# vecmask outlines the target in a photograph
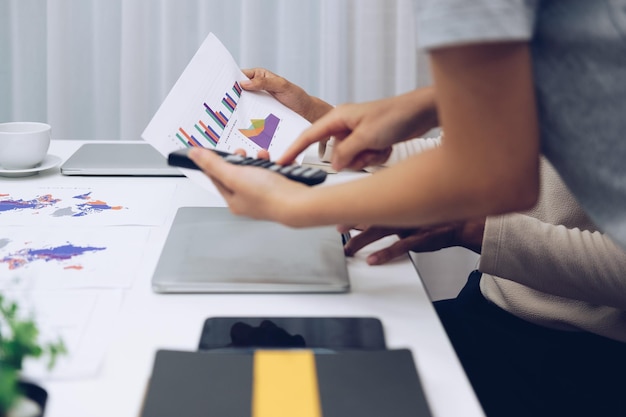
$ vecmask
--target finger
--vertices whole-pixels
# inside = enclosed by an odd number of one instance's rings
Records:
[[[248,77],[248,80],[243,80],[239,82],[240,86],[245,90],[250,91],[260,91],[264,89],[265,82],[266,76],[266,70],[259,68],[255,68],[251,69],[245,69],[241,71]]]
[[[255,74],[259,69],[260,68],[250,68],[248,69],[242,69],[242,71],[246,77],[251,78],[253,78]]]
[[[352,225],[338,225],[337,224],[336,229],[339,233],[347,233],[356,228]]]
[[[291,163],[296,159],[298,155],[308,148],[312,144],[320,141],[332,136],[338,136],[349,130],[343,120],[342,112],[336,111],[340,108],[336,108],[323,116],[314,123],[300,135],[278,159],[277,163],[284,165]]]
[[[369,265],[381,265],[386,263],[400,256],[404,255],[409,252],[410,249],[409,242],[405,240],[399,240],[388,247],[377,251],[369,255],[366,260]]]
[[[336,227],[338,232],[341,233],[346,233],[352,231],[350,230],[355,230],[362,231],[367,229],[371,226],[368,225],[358,224],[356,225],[337,225]]]
[[[270,155],[269,151],[262,149],[258,151],[257,156],[258,159],[263,159],[270,160]]]
[[[255,68],[250,77],[249,75],[250,80],[245,80],[239,83],[243,89],[250,91],[260,91],[264,90],[272,94],[277,94],[288,90],[290,84],[286,79],[275,74],[265,69],[259,68]]]
[[[228,204],[229,199],[234,195],[233,191],[224,186],[219,180],[211,176],[207,175],[209,179],[213,182],[218,191],[227,202]]]
[[[345,167],[354,170],[361,170],[368,167],[379,166],[383,164],[388,160],[391,153],[386,150],[381,151],[373,150],[365,150],[354,156],[350,163]]]
[[[369,150],[362,153],[363,157],[363,162],[367,164],[367,166],[371,166],[378,165],[385,163],[389,158],[391,154],[392,149],[390,147],[382,150]]]
[[[227,190],[232,190],[234,187],[230,184],[238,177],[234,171],[238,168],[240,168],[225,161],[215,153],[203,148],[194,147],[190,149],[188,154],[191,160],[195,162],[202,170],[207,175],[215,182],[220,184],[220,186]]]
[[[348,241],[344,247],[344,252],[346,256],[352,256],[361,249],[369,244],[378,240],[388,235],[390,233],[382,229],[372,228],[366,230],[359,234],[353,237]]]
[[[335,142],[333,149],[333,154],[331,160],[331,165],[335,170],[339,171],[346,168],[361,169],[368,165],[372,159],[372,154],[379,151],[366,148],[367,141],[362,129],[357,128],[348,135],[345,139]]]
[[[309,146],[317,141],[317,137],[313,135],[307,135],[305,136],[301,136],[296,139],[280,157],[275,161],[280,165],[288,165],[294,162],[300,153],[306,150]]]
[[[258,151],[257,156],[258,159],[265,159],[269,160],[270,159],[270,155],[268,151],[263,149],[262,149]],[[247,153],[245,149],[241,148],[238,148],[233,151],[233,154],[236,154],[242,156],[247,156]]]

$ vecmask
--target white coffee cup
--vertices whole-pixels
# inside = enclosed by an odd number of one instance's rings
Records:
[[[33,168],[40,164],[46,156],[50,145],[51,135],[51,126],[45,123],[35,122],[8,122],[6,123],[0,123],[0,168],[7,170],[19,170]]]

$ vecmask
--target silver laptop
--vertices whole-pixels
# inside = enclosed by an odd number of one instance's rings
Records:
[[[162,155],[150,144],[143,142],[136,143],[91,143],[83,144],[61,167],[61,173],[65,175],[90,176],[183,176],[179,169],[168,165],[166,158]]]
[[[334,227],[324,227],[304,229],[292,229],[273,222],[260,221],[232,215],[226,207],[180,207],[175,217],[152,279],[152,289],[159,293],[198,292],[203,293],[224,292],[303,293],[316,292],[335,293],[349,291],[349,279],[341,236]]]

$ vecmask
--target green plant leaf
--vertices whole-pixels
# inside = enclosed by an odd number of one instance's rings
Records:
[[[20,394],[17,383],[17,371],[0,363],[0,415],[4,415],[13,405]]]
[[[23,362],[26,357],[38,358],[42,356],[48,356],[48,369],[52,369],[56,363],[58,356],[68,353],[63,341],[60,337],[56,342],[41,344],[38,339],[39,333],[37,326],[33,318],[20,319],[19,314],[19,308],[17,302],[9,301],[0,293],[0,416],[4,414],[14,403],[19,394],[19,388],[17,382],[19,372],[22,368]]]

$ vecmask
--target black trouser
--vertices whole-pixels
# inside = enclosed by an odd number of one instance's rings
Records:
[[[503,310],[485,299],[479,289],[480,272],[475,271],[470,274],[466,285],[455,299],[434,302],[435,307],[485,412],[488,417],[539,416],[583,416],[588,417],[619,416],[626,417],[626,344],[589,333],[553,330],[527,322]]]

